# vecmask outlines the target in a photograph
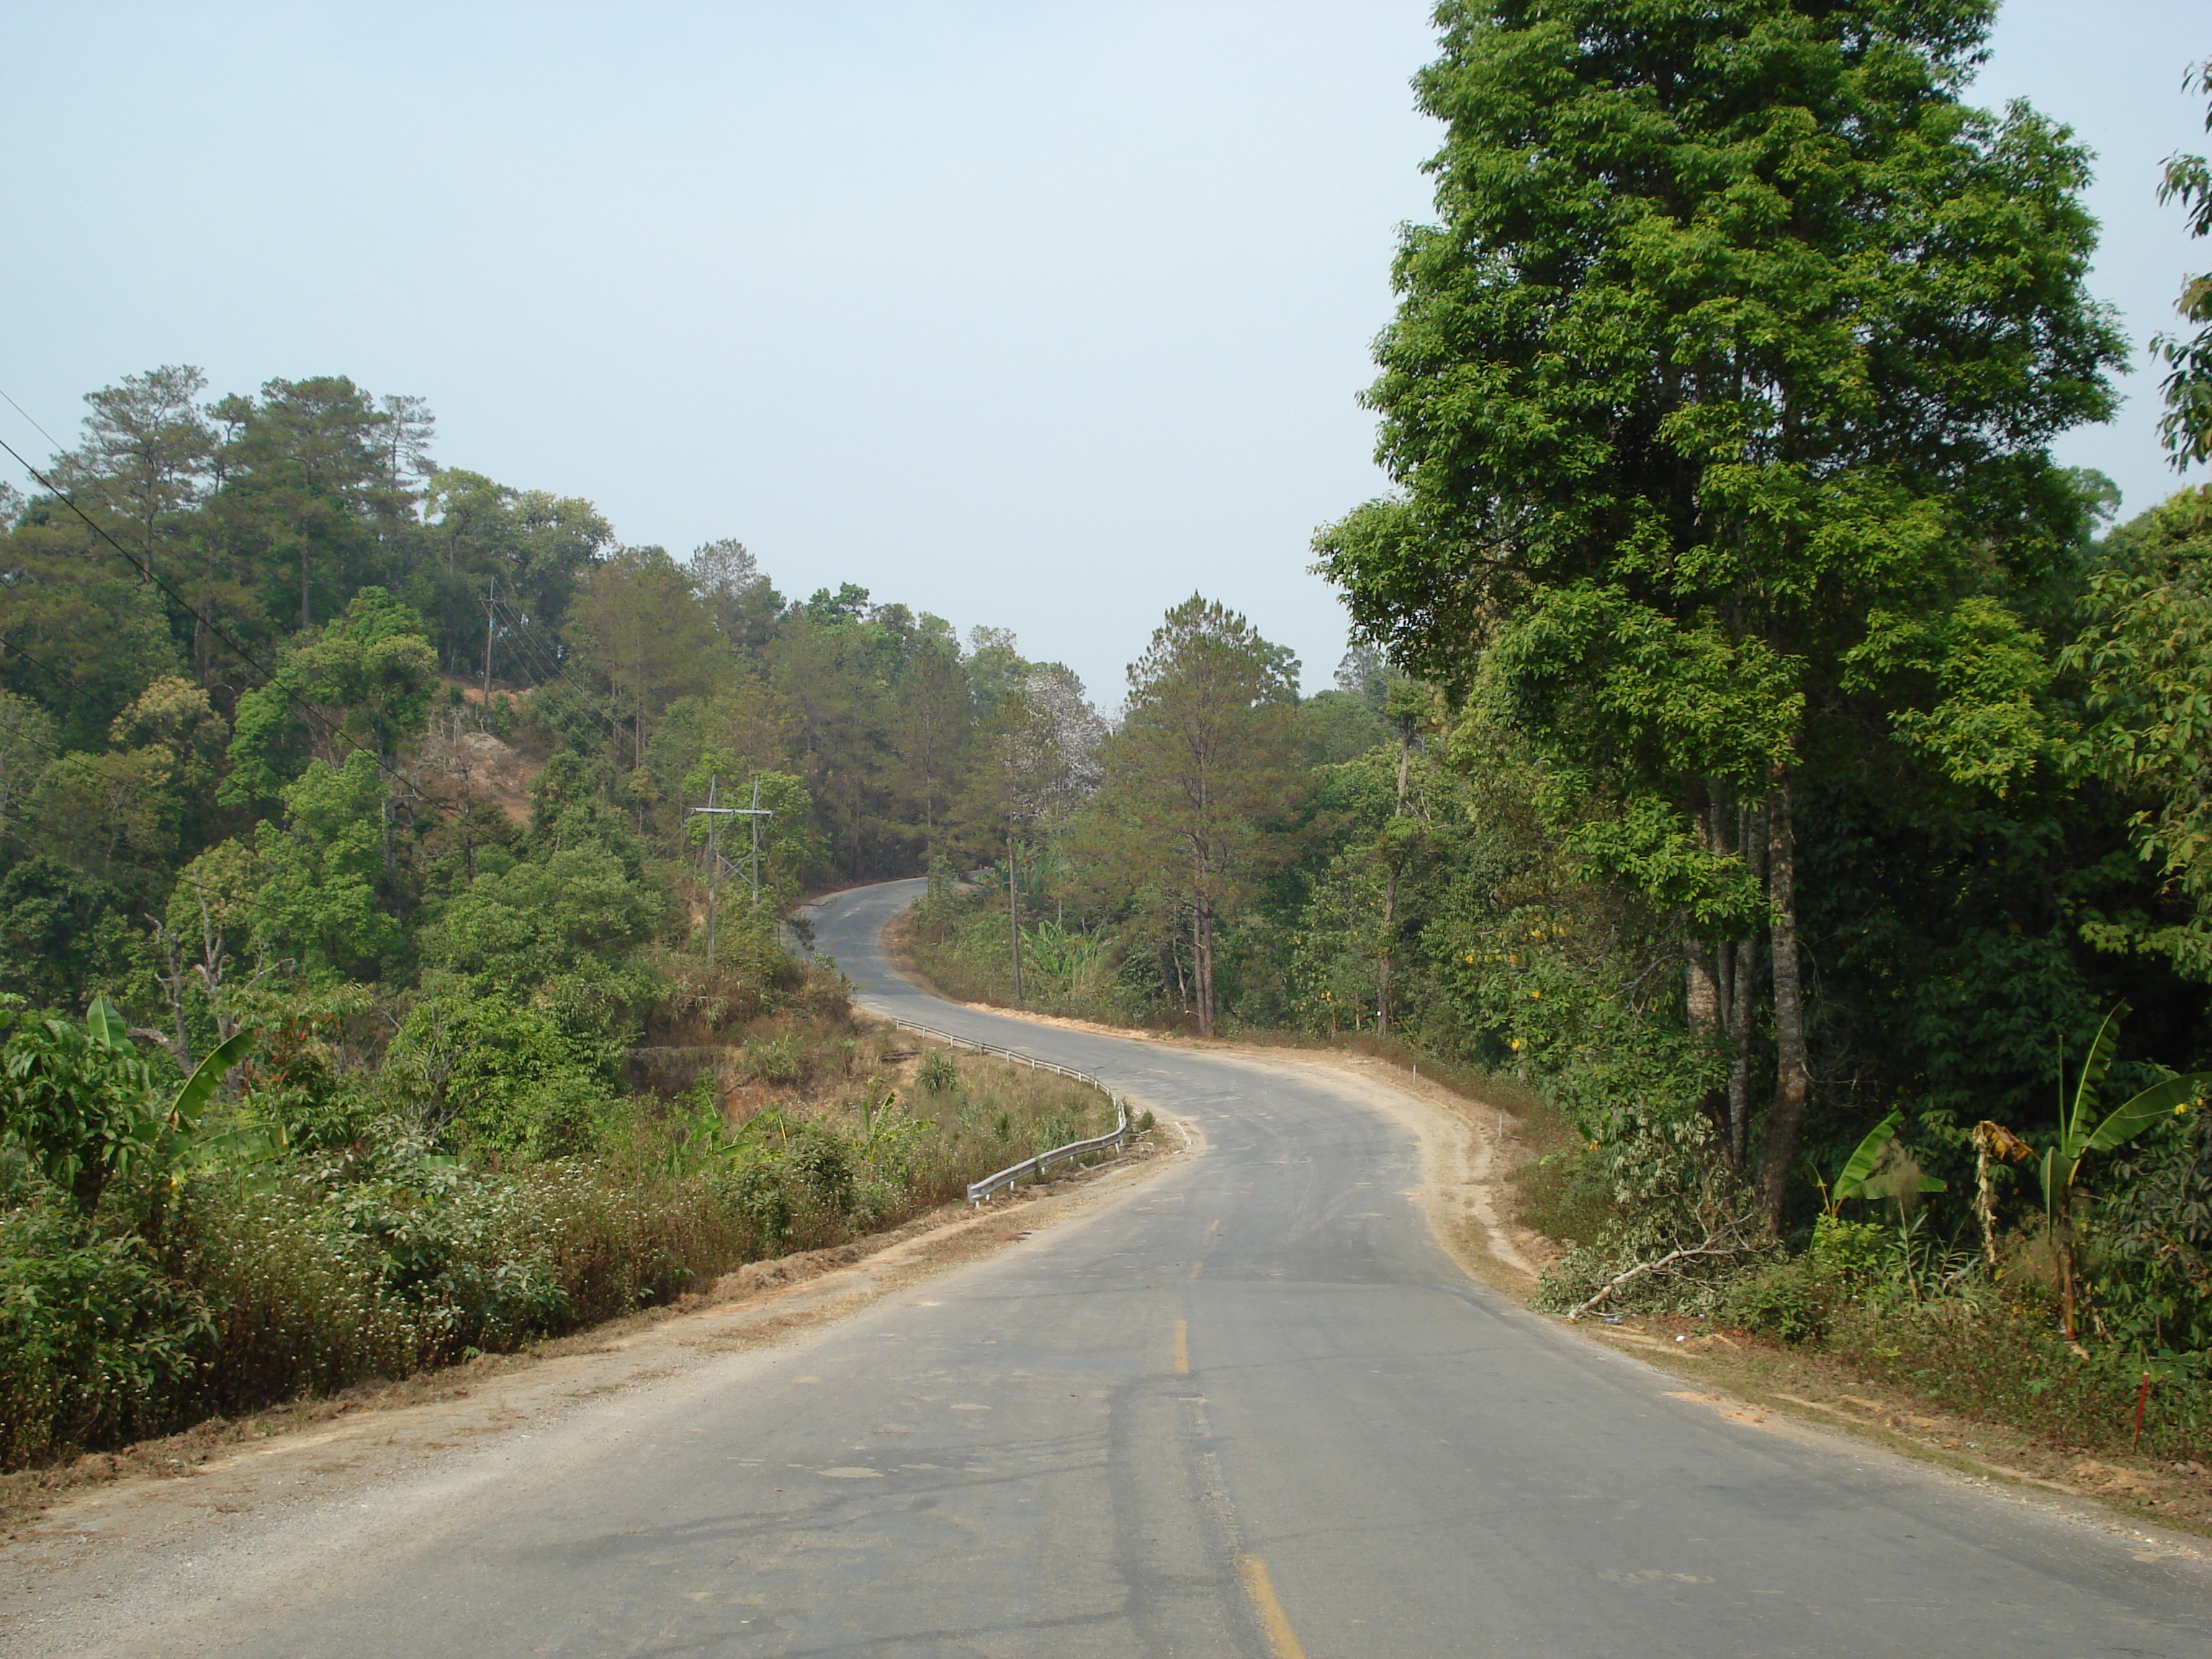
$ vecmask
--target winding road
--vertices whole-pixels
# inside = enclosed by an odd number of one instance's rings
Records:
[[[427,1483],[396,1522],[215,1644],[222,1651],[272,1656],[705,1655],[1353,1659],[1698,1656],[2186,1656],[2212,1654],[2212,1580],[2201,1560],[1845,1440],[1729,1420],[1658,1370],[1586,1341],[1470,1280],[1435,1242],[1418,1198],[1419,1152],[1403,1122],[1357,1103],[1325,1073],[1021,1022],[927,998],[884,965],[878,930],[921,884],[904,882],[840,895],[821,906],[816,937],[878,1010],[1076,1065],[1200,1129],[1203,1149],[1049,1229],[765,1352],[732,1355],[620,1418],[587,1406],[510,1474]]]

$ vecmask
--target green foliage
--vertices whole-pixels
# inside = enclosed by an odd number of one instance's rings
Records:
[[[2177,468],[2212,459],[2212,273],[2194,276],[2185,283],[2176,309],[2185,322],[2199,325],[2194,337],[2161,336],[2152,342],[2152,353],[2170,369],[2161,386],[2167,408],[2160,423],[2160,434]],[[2187,210],[2189,233],[2198,239],[2212,234],[2212,168],[2202,156],[2178,153],[2166,161],[2158,194],[2161,203],[2179,199]],[[2191,70],[2194,92],[2212,100],[2212,58]],[[2208,109],[2206,129],[2212,131],[2212,109]]]
[[[1279,845],[1266,830],[1290,811],[1295,796],[1296,665],[1233,611],[1197,595],[1170,611],[1129,675],[1130,696],[1121,725],[1102,748],[1103,781],[1090,827],[1095,858],[1124,894],[1146,896],[1152,908],[1188,911],[1192,969],[1188,1000],[1201,1036],[1212,1035],[1219,1001],[1215,942],[1216,922],[1249,894],[1255,874],[1280,855]]]
[[[1458,0],[1438,8],[1443,54],[1416,82],[1423,109],[1447,124],[1435,170],[1440,224],[1407,228],[1397,258],[1398,316],[1377,343],[1380,458],[1400,491],[1322,532],[1316,546],[1364,635],[1402,665],[1473,696],[1531,751],[1546,827],[1657,909],[1680,913],[1692,1046],[1745,1055],[1760,1023],[1771,1025],[1776,1083],[1757,1157],[1769,1225],[1779,1225],[1814,1079],[1799,925],[1830,872],[1798,849],[1822,832],[1796,809],[1848,781],[1956,821],[2031,791],[2065,735],[2038,616],[2069,577],[2089,503],[2046,450],[2056,434],[2106,415],[2124,344],[2084,286],[2094,227],[2080,204],[2087,155],[2023,104],[1995,118],[1958,100],[1990,21],[1986,9],[1766,4],[1528,7]],[[1768,969],[1757,1010],[1718,1006],[1747,937]],[[1722,1094],[1728,1157],[1741,1157],[1750,1095],[1740,1080]]]
[[[1823,1281],[1808,1269],[1801,1258],[1771,1263],[1730,1285],[1722,1306],[1723,1318],[1748,1331],[1789,1345],[1815,1342],[1827,1334],[1833,1303]]]
[[[9,1149],[0,1146],[0,1467],[15,1468],[58,1446],[96,1444],[161,1425],[179,1395],[188,1391],[213,1347],[214,1331],[202,1296],[165,1273],[141,1237],[87,1229],[80,1202],[9,1161]]]
[[[2052,1332],[2046,1308],[1948,1299],[1839,1310],[1830,1340],[1830,1348],[1873,1379],[1898,1386],[1967,1418],[2017,1425],[2051,1446],[2095,1454],[2134,1453],[2159,1462],[2200,1461],[2212,1454],[2212,1381],[2201,1359],[2145,1365],[2142,1360],[2115,1346],[2080,1350]],[[2140,1443],[2132,1436],[2134,1410],[2146,1369],[2153,1377]]]
[[[2103,1085],[2118,1053],[2119,1025],[2130,1011],[2123,1002],[2106,1016],[2081,1063],[2071,1105],[2062,1117],[2059,1137],[2042,1158],[2041,1178],[2046,1215],[2052,1224],[2063,1228],[2070,1223],[2074,1192],[2084,1159],[2091,1153],[2108,1152],[2126,1144],[2154,1122],[2203,1111],[2212,1091],[2212,1073],[2170,1077],[2153,1085],[2107,1111],[2102,1104]]]
[[[2092,937],[2111,946],[2154,951],[2198,981],[2212,980],[2212,683],[2205,670],[2212,657],[2212,488],[2181,493],[2113,534],[2106,545],[2106,563],[2089,578],[2081,633],[2061,653],[2061,663],[2084,679],[2093,721],[2070,753],[2075,769],[2111,783],[2134,810],[2128,822],[2131,842],[2162,883],[2161,904],[2095,922]]]
[[[1672,1252],[1705,1249],[1714,1253],[1685,1256],[1667,1270],[1643,1274],[1610,1297],[1610,1309],[1696,1313],[1710,1312],[1723,1304],[1731,1282],[1765,1253],[1757,1244],[1747,1195],[1706,1152],[1706,1127],[1698,1122],[1630,1114],[1616,1129],[1613,1138],[1591,1149],[1593,1176],[1609,1190],[1609,1209],[1593,1242],[1569,1246],[1541,1274],[1535,1305],[1553,1311],[1571,1311],[1630,1267],[1665,1259]]]
[[[129,1171],[150,1166],[162,1157],[167,1121],[158,1105],[156,1074],[123,1035],[118,1019],[105,1003],[98,1003],[84,1024],[54,1016],[32,1016],[17,1008],[0,1009],[0,1027],[8,1034],[0,1048],[0,1152],[15,1152],[75,1205],[81,1217],[91,1218],[111,1180]]]
[[[1899,1255],[1898,1237],[1892,1230],[1826,1213],[1816,1220],[1810,1246],[1801,1255],[1771,1260],[1729,1285],[1721,1305],[1721,1316],[1748,1331],[1790,1345],[1815,1345],[1827,1339],[1838,1315],[1854,1297],[1888,1280]]]
[[[586,842],[561,847],[502,870],[487,869],[446,905],[422,943],[426,962],[488,987],[512,989],[562,973],[590,973],[651,936],[656,919],[651,897],[615,854],[601,845]]]
[[[419,734],[426,726],[438,663],[419,616],[379,587],[368,586],[354,594],[343,614],[314,636],[288,647],[271,681],[241,697],[222,799],[244,804],[279,796],[296,773],[301,745],[296,709],[303,704],[318,710],[313,735],[319,743],[360,746],[387,763],[402,740]]]
[[[2200,1110],[2166,1121],[2146,1137],[2132,1157],[2115,1164],[2087,1231],[2092,1243],[2088,1270],[2094,1305],[2124,1345],[2142,1353],[2212,1353],[2212,1113]]]
[[[256,940],[294,960],[310,981],[343,977],[374,981],[398,965],[406,945],[404,930],[386,903],[386,786],[374,754],[356,749],[336,767],[317,759],[283,793],[283,823],[264,820],[257,828],[253,856],[263,881],[252,901],[252,926]]]
[[[55,463],[64,486],[159,582],[148,582],[54,501],[6,501],[0,678],[0,989],[49,1009],[92,1006],[89,1023],[12,1006],[0,1033],[0,1161],[6,1164],[0,1385],[9,1462],[504,1346],[682,1292],[702,1276],[786,1246],[829,1244],[949,1198],[1054,1116],[1020,1091],[956,1081],[944,1103],[984,1099],[1004,1134],[908,1112],[888,1091],[854,1091],[860,1049],[835,972],[789,950],[805,883],[902,872],[956,844],[994,717],[1050,752],[1047,819],[1058,827],[1092,786],[1098,722],[1072,673],[1023,659],[1010,634],[982,629],[966,649],[949,623],[847,586],[788,607],[735,541],[714,542],[682,564],[656,548],[623,548],[590,504],[432,465],[428,410],[328,376],[208,402],[199,371],[173,366],[94,393],[83,445]],[[635,1088],[675,1058],[718,1050],[786,1097],[781,1109],[732,1128],[711,1086],[675,1107]],[[708,876],[696,805],[750,804],[757,777],[763,821],[760,906],[733,902],[750,836],[720,835],[714,949],[701,949]],[[1033,943],[1072,971],[1089,936],[1052,924]]]
[[[583,1156],[600,1147],[616,1103],[608,1079],[613,1046],[580,1036],[544,1010],[494,998],[432,994],[411,1011],[393,1038],[387,1061],[390,1075],[404,1081],[428,1128],[461,1145],[534,1159]]]
[[[799,1082],[805,1068],[792,1035],[787,1032],[762,1042],[748,1039],[742,1048],[744,1066],[751,1075],[762,1082],[785,1085]]]

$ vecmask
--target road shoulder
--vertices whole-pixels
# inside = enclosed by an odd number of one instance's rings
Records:
[[[1169,1125],[1150,1135],[1132,1155],[1000,1198],[981,1210],[951,1206],[886,1234],[738,1268],[675,1307],[612,1322],[511,1355],[491,1356],[434,1373],[285,1407],[0,1481],[0,1656],[44,1651],[46,1624],[78,1601],[106,1598],[122,1579],[159,1571],[161,1561],[232,1547],[240,1538],[433,1477],[485,1450],[736,1353],[790,1342],[921,1282],[990,1256],[1042,1231],[1110,1211],[1153,1176],[1188,1163],[1199,1149]]]
[[[1565,1340],[1588,1343],[1645,1364],[1689,1387],[1668,1392],[1743,1425],[1814,1437],[1844,1456],[1872,1446],[1977,1486],[2007,1490],[2022,1500],[2126,1539],[2151,1558],[2212,1561],[2199,1540],[2212,1537],[2212,1471],[2066,1453],[2018,1431],[1935,1410],[1924,1401],[1859,1376],[1827,1356],[1789,1350],[1694,1320],[1628,1318],[1577,1322],[1529,1311]],[[1376,1060],[1346,1054],[1136,1031],[1071,1018],[965,1002],[957,1006],[1037,1024],[1230,1058],[1285,1075],[1325,1078],[1345,1095],[1401,1123],[1419,1142],[1424,1177],[1420,1199],[1437,1243],[1471,1278],[1528,1307],[1541,1267],[1557,1251],[1552,1242],[1516,1222],[1513,1173],[1526,1159],[1510,1114]]]

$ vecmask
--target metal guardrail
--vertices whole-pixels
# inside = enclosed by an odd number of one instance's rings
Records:
[[[1122,1146],[1131,1139],[1133,1133],[1127,1101],[1093,1075],[1026,1054],[892,1016],[885,1016],[896,1028],[942,1041],[949,1045],[995,1056],[1089,1085],[1107,1096],[1117,1110],[1117,1127],[1107,1134],[1052,1149],[969,1185],[966,1192],[971,1204],[979,1205],[998,1191],[1010,1188],[1024,1176],[1041,1176],[1054,1164]]]

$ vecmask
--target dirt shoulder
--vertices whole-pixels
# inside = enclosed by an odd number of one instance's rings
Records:
[[[1194,1150],[1195,1143],[1166,1123],[1115,1160],[1000,1198],[981,1211],[950,1206],[896,1230],[838,1247],[747,1265],[672,1307],[611,1322],[514,1355],[489,1356],[452,1369],[198,1426],[185,1433],[0,1479],[0,1652],[38,1650],[26,1634],[58,1596],[102,1595],[103,1574],[120,1559],[153,1550],[191,1552],[221,1539],[241,1516],[262,1518],[428,1471],[499,1435],[522,1434],[640,1385],[679,1376],[732,1352],[773,1346],[1115,1200]]]

